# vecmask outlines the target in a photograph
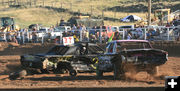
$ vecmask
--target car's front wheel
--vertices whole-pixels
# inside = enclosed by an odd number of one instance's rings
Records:
[[[74,70],[70,70],[69,73],[70,76],[76,76],[77,74],[78,73]]]
[[[121,79],[125,77],[125,73],[123,68],[121,67],[117,67],[120,66],[115,64],[114,67],[114,79]]]
[[[118,61],[114,62],[114,79],[118,79],[123,78],[125,77],[125,73],[124,68],[122,64],[122,61],[120,60],[116,60]]]
[[[159,67],[157,66],[152,66],[147,70],[148,71],[146,72],[152,76],[157,76],[159,74],[158,69],[159,71]]]
[[[97,77],[102,77],[103,75],[103,71],[101,70],[96,70],[96,73]]]

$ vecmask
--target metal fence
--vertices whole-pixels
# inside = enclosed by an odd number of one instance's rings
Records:
[[[124,28],[120,29],[117,31],[102,29],[95,29],[77,30],[58,31],[39,32],[41,31],[26,31],[10,32],[0,32],[0,41],[9,42],[16,42],[20,44],[29,43],[42,43],[42,44],[47,42],[63,44],[63,37],[73,36],[74,37],[74,41],[77,42],[82,41],[98,43],[103,43],[108,42],[114,40],[125,40],[136,39],[140,40],[159,41],[177,41],[180,35],[180,28],[176,27],[160,27],[152,28],[148,27],[150,28],[144,28],[126,29]]]

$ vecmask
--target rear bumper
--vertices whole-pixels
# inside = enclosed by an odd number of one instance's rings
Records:
[[[122,61],[125,63],[132,63],[136,65],[136,64],[139,65],[137,64],[141,64],[144,65],[142,64],[147,65],[157,65],[158,66],[163,64],[167,61],[167,57],[166,56],[162,57],[164,56],[158,57],[145,57],[141,56],[143,57],[124,57]]]

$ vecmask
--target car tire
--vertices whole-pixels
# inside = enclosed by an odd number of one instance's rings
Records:
[[[120,70],[116,68],[116,65],[114,65],[114,79],[116,79],[120,78],[120,71],[117,70]]]
[[[158,74],[159,67],[157,66],[153,66],[151,67],[149,68],[151,69],[147,70],[147,73],[151,75],[152,76],[157,76]]]
[[[102,77],[103,75],[103,71],[101,70],[97,70],[96,73],[97,77]]]
[[[124,77],[125,75],[125,74],[121,61],[116,61],[114,64],[114,79],[119,79]]]
[[[125,77],[125,73],[123,69],[118,67],[114,66],[114,79],[116,80],[117,79],[121,79]]]
[[[9,78],[11,80],[16,80],[18,78],[22,78],[27,75],[27,71],[25,70],[20,70],[22,71],[10,73]]]
[[[69,75],[74,77],[75,75],[76,77],[77,73],[75,70],[70,70],[69,73]]]
[[[111,61],[113,64],[114,78],[114,79],[118,79],[126,77],[125,76],[125,72],[124,67],[122,61],[122,55],[119,53],[115,55],[111,60]]]

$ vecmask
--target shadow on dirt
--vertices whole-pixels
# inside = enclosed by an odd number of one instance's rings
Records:
[[[4,72],[0,72],[0,75],[8,75],[13,72],[16,72],[22,70],[21,66],[19,66],[21,65],[17,63],[13,64],[15,63],[11,64],[7,64],[5,67],[5,70],[2,71]],[[18,61],[18,60],[17,59],[17,61]]]
[[[99,78],[95,76],[75,76],[77,77],[65,76],[62,77],[58,76],[54,77],[46,76],[37,78],[31,77],[24,78],[26,79],[34,81],[76,81],[91,80],[96,80],[101,82],[99,83],[104,83],[102,82],[103,80],[110,81],[115,81],[116,80],[116,81],[131,82],[140,82],[148,84],[155,84],[156,82],[157,81],[152,81],[148,80],[150,81],[146,80],[148,81],[144,80],[139,80],[127,77],[124,79],[125,78],[122,79],[114,79],[113,76],[111,76],[107,75],[109,76],[104,76],[100,78]],[[154,79],[158,79],[159,81],[160,77],[158,77]]]
[[[76,81],[81,80],[113,80],[113,76],[105,76],[101,78],[97,78],[96,76],[75,76],[77,77],[65,76],[62,77],[58,76],[54,77],[44,76],[45,77],[35,78],[24,78],[27,79],[35,81],[73,81],[78,80]]]

